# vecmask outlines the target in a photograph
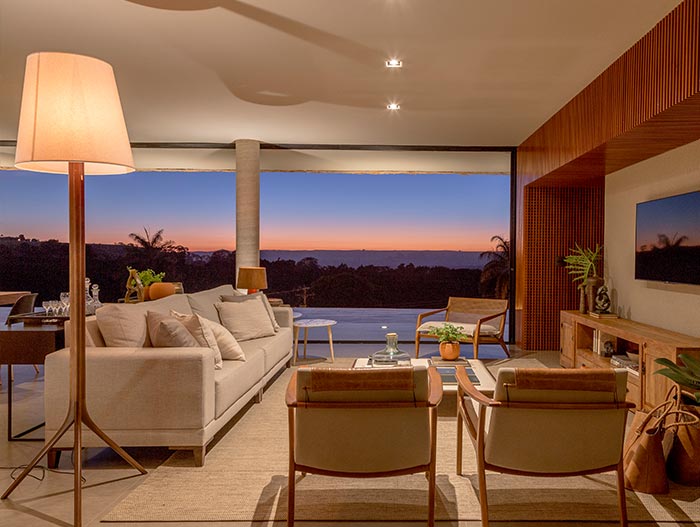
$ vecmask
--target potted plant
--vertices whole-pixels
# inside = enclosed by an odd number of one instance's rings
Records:
[[[143,300],[154,300],[173,293],[160,294],[161,292],[157,286],[154,291],[151,286],[154,284],[161,284],[166,272],[157,273],[150,268],[142,271],[138,271],[137,273],[143,287]],[[131,267],[127,267],[130,271],[131,271]],[[152,294],[155,290],[156,295]],[[169,289],[166,285],[165,289]]]
[[[442,360],[455,360],[459,358],[460,350],[460,340],[466,339],[467,335],[458,327],[449,323],[444,324],[431,330],[431,334],[435,336],[439,342],[439,350]]]
[[[681,426],[676,429],[676,435],[667,462],[667,470],[669,478],[678,483],[689,485],[700,486],[700,424]],[[675,382],[680,387],[680,395],[679,408],[685,411],[700,417],[700,361],[690,356],[683,354],[677,355],[683,365],[679,365],[666,358],[657,358],[655,363],[665,367],[654,372],[656,374],[663,375]]]
[[[581,248],[577,243],[575,249],[570,249],[571,254],[564,257],[565,267],[572,276],[573,283],[580,282],[578,288],[580,291],[580,302],[579,309],[581,313],[586,313],[585,299],[587,294],[588,300],[588,309],[592,311],[594,304],[594,300],[597,289],[603,284],[603,280],[597,275],[597,271],[596,264],[599,259],[603,247],[596,243],[595,249]]]

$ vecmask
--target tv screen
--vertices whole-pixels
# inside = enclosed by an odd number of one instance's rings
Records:
[[[700,285],[700,191],[698,191],[640,203],[636,205],[635,279]]]

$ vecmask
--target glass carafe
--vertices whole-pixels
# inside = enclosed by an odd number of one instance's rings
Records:
[[[377,352],[372,355],[372,364],[378,366],[410,366],[410,356],[406,353],[398,349],[398,337],[397,333],[386,333],[386,345],[385,349]]]

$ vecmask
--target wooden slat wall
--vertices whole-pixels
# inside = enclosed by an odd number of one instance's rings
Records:
[[[600,180],[607,174],[700,138],[700,0],[686,0],[675,9],[518,147],[518,215],[516,219],[516,257],[519,264],[516,277],[516,337],[524,349],[539,349],[525,339],[528,329],[536,323],[535,291],[545,286],[539,276],[547,276],[546,269],[538,267],[539,257],[530,253],[539,243],[528,238],[538,234],[529,226],[543,213],[527,206],[527,194],[530,187],[571,187],[583,197],[600,184]],[[551,310],[568,308],[566,292],[561,291],[553,296]],[[567,231],[569,245],[588,243],[574,231]],[[579,208],[582,223],[588,217],[602,217],[602,211],[594,211],[592,215]],[[602,230],[594,229],[599,234],[589,240],[589,244],[602,243]],[[557,199],[538,201],[541,206],[556,206]],[[548,326],[542,330],[549,335],[554,329]],[[553,324],[554,320],[546,319],[546,324]]]
[[[551,187],[540,185],[528,187],[524,195],[526,223],[524,232],[526,237],[528,258],[526,263],[527,289],[529,293],[525,299],[524,310],[529,315],[523,321],[523,345],[525,349],[538,350],[559,349],[559,310],[564,309],[577,309],[579,301],[578,292],[565,268],[557,265],[557,261],[578,243],[582,246],[594,247],[603,238],[604,188],[602,184],[585,188],[558,186]]]

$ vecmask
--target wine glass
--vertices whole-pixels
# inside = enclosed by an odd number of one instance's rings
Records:
[[[60,299],[61,306],[60,315],[66,315],[69,313],[70,297],[70,293],[68,292],[61,292],[59,297]]]

